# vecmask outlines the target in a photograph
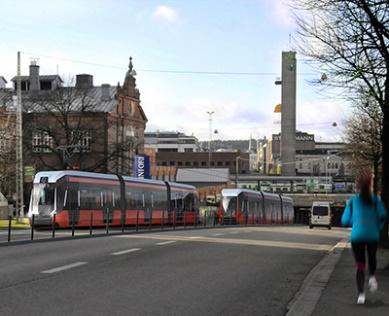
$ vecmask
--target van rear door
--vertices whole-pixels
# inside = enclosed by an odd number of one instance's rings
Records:
[[[314,205],[312,206],[312,210],[311,217],[312,215],[311,221],[313,225],[322,225],[326,226],[330,225],[331,217],[329,204],[321,204],[323,205],[317,204],[319,205]]]

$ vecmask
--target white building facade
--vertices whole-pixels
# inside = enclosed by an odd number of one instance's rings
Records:
[[[198,139],[194,136],[188,136],[182,133],[178,132],[145,132],[144,137],[145,142],[144,145],[145,148],[153,148],[157,152],[195,152],[199,151]]]

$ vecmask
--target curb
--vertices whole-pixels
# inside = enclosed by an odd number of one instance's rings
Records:
[[[313,312],[321,296],[323,291],[327,284],[331,275],[343,252],[348,243],[348,239],[343,239],[335,245],[323,259],[312,269],[304,280],[299,290],[287,306],[287,312],[285,316],[310,316]]]

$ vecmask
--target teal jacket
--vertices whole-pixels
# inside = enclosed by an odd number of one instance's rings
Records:
[[[379,240],[380,232],[384,225],[387,214],[387,212],[380,198],[374,195],[372,205],[367,205],[363,203],[361,197],[357,194],[348,200],[346,207],[342,216],[341,222],[343,226],[352,227],[350,238],[350,241],[355,242],[374,242]]]

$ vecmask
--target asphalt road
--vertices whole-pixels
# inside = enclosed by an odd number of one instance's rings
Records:
[[[240,227],[161,232],[113,236],[85,239],[66,240],[5,246],[0,248],[0,315],[285,315],[288,302],[292,300],[307,274],[337,242],[346,236],[347,232],[340,229],[327,230],[318,228],[310,231],[306,226],[263,226],[259,227]]]

